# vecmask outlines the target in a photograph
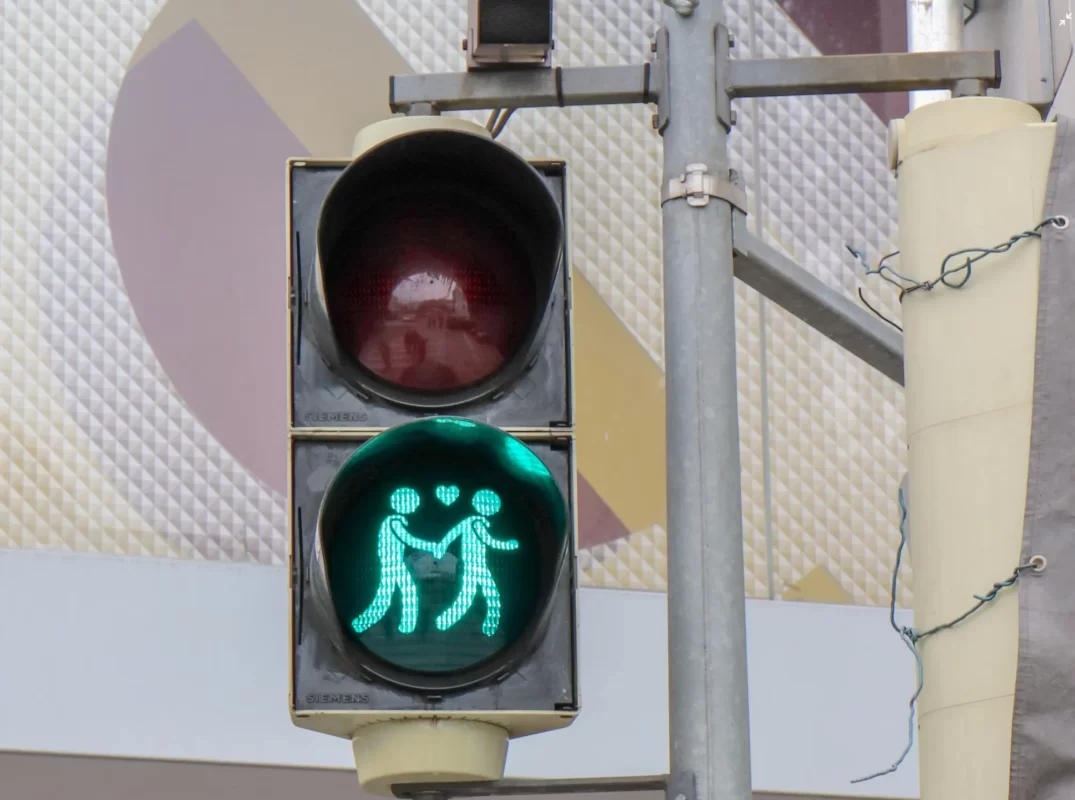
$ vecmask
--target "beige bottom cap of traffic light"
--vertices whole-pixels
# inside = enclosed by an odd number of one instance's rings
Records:
[[[473,781],[495,781],[503,778],[508,744],[508,732],[499,726],[471,720],[443,719],[416,719],[375,723],[359,729],[351,739],[360,786],[369,793],[388,797],[392,796],[392,785],[406,783],[443,783]]]

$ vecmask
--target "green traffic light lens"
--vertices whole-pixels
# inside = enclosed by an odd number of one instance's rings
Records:
[[[447,678],[487,666],[494,670],[533,634],[551,595],[568,535],[568,513],[563,491],[538,455],[524,443],[496,428],[457,418],[437,417],[403,425],[381,434],[359,448],[337,473],[322,502],[320,529],[331,596],[341,628],[376,672]]]

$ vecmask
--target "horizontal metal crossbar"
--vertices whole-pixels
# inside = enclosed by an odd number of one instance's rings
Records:
[[[660,90],[660,63],[648,62],[637,65],[602,67],[512,69],[419,75],[395,75],[390,82],[390,108],[395,112],[406,112],[419,105],[440,111],[453,111],[512,108],[657,103]],[[730,97],[758,97],[867,92],[889,92],[952,88],[973,83],[983,90],[1000,84],[999,56],[995,51],[960,51],[770,59],[730,59],[727,64],[727,91]]]
[[[432,800],[438,798],[545,795],[560,794],[665,791],[668,775],[607,778],[557,779],[506,779],[494,782],[476,782],[441,784],[398,784],[391,787],[396,797],[411,800]]]
[[[406,112],[413,106],[426,103],[441,111],[480,110],[484,109],[656,103],[657,95],[650,62],[632,66],[487,70],[470,72],[392,76],[390,83],[390,108],[395,112]]]
[[[728,64],[728,93],[734,98],[910,91],[936,89],[950,89],[963,81],[978,81],[987,89],[999,86],[1001,77],[999,51],[957,51],[808,57],[794,58],[730,60]]]
[[[904,382],[903,355],[903,339],[899,332],[863,308],[853,300],[827,285],[747,230],[747,216],[733,209],[733,269],[735,276],[767,298],[902,386]]]

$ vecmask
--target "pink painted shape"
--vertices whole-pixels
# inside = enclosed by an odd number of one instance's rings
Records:
[[[232,456],[275,491],[286,491],[286,400],[285,159],[309,153],[198,23],[192,21],[133,67],[122,84],[112,122],[106,177],[111,235],[130,301],[154,353],[190,410]]]

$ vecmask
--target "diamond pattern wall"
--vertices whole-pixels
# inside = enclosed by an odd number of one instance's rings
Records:
[[[286,557],[284,500],[236,463],[187,410],[148,347],[127,300],[109,239],[104,196],[104,163],[112,108],[127,61],[157,9],[159,0],[26,1],[5,6],[0,35],[0,338],[13,344],[0,352],[0,433],[10,444],[0,452],[0,545],[275,563]],[[895,490],[903,469],[902,392],[741,285],[736,294],[747,592],[771,597],[818,564],[832,572],[859,603],[885,602],[895,531]],[[740,102],[731,144],[733,165],[742,176],[750,198],[751,225],[832,286],[852,295],[859,284],[845,241],[878,256],[895,239],[894,185],[884,166],[884,127],[858,97]],[[661,143],[649,124],[649,107],[518,111],[501,138],[527,156],[565,158],[572,168],[573,262],[658,365],[663,361],[659,188]],[[629,63],[645,57],[660,6],[653,0],[561,0],[557,7],[557,62],[563,66]],[[461,70],[464,0],[356,0],[416,71]],[[584,583],[663,590],[666,531],[655,527],[580,555]],[[725,5],[740,57],[810,54],[812,46],[772,0],[733,0]],[[867,297],[895,319],[900,311],[892,295],[868,284]]]
[[[899,539],[896,493],[906,464],[902,389],[769,302],[765,311],[773,553],[774,592],[778,595],[819,564],[833,574],[858,603],[881,604],[889,602],[892,562]],[[868,252],[873,263],[880,253],[895,250],[896,228],[895,180],[887,170],[886,129],[858,95],[758,100],[759,152],[759,224],[764,237],[825,282],[851,296],[861,285],[873,305],[898,322],[900,308],[895,295],[858,275],[845,244]],[[755,46],[761,58],[819,55],[775,4],[760,2],[755,5]],[[903,576],[902,602],[909,602],[909,569]]]
[[[155,8],[156,2],[71,3],[61,5],[30,3],[5,6],[3,78],[4,95],[3,164],[15,172],[4,176],[5,194],[13,183],[18,194],[6,203],[2,246],[4,275],[24,289],[22,298],[6,293],[12,337],[23,345],[25,371],[0,388],[9,436],[33,438],[32,448],[10,452],[2,506],[22,510],[19,525],[0,525],[11,543],[29,546],[61,543],[73,549],[277,563],[285,556],[283,501],[237,465],[189,414],[156,361],[134,319],[110,245],[103,182],[109,120],[124,68]],[[83,453],[84,474],[53,454],[69,448]],[[77,499],[56,505],[61,493]],[[101,486],[97,498],[84,487]]]

